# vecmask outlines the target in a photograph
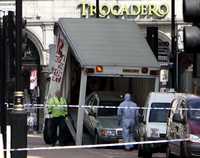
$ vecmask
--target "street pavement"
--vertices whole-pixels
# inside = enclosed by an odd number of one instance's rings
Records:
[[[122,149],[102,149],[96,148],[94,149],[66,149],[48,150],[28,151],[28,158],[70,158],[132,158],[137,157],[137,152],[135,151],[125,151]],[[40,147],[51,147],[50,145],[46,145],[43,140],[42,135],[29,135],[28,138],[28,146],[29,148]]]
[[[28,151],[28,157],[26,158],[137,158],[137,150],[127,151],[122,150],[124,149],[116,148],[112,149],[100,148],[89,148],[85,149],[66,149],[42,150]],[[50,145],[46,145],[43,140],[42,135],[38,134],[34,134],[36,135],[28,135],[28,146],[29,148],[40,147],[51,147]],[[164,158],[164,155],[162,154],[157,154],[153,157],[156,158]]]

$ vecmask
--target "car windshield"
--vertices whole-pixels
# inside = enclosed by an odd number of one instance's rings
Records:
[[[168,115],[169,111],[168,109],[164,109],[164,108],[168,108],[170,107],[170,103],[152,103],[151,106],[152,108],[156,108],[154,109],[150,109],[150,115],[149,122],[166,122],[167,120]],[[157,108],[162,108],[160,109],[155,109]]]
[[[189,118],[193,120],[199,120],[200,122],[200,100],[196,101],[190,103],[192,104],[189,104],[189,109],[192,109],[188,111],[189,114]]]
[[[100,101],[100,106],[105,106],[109,108],[98,108],[97,116],[116,116],[117,114],[117,108],[111,108],[114,106],[115,107],[120,106],[118,105],[122,102],[118,101],[102,101],[101,103]]]

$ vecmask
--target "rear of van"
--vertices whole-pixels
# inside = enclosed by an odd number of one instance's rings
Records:
[[[151,92],[148,97],[144,108],[143,114],[144,120],[143,118],[144,128],[144,136],[143,140],[146,141],[166,140],[166,134],[167,120],[171,106],[171,103],[172,101],[175,97],[175,93],[165,93],[155,92]],[[164,143],[160,144],[156,143],[157,144],[150,143],[152,144],[147,144],[143,145],[141,149],[143,153],[144,154],[149,156],[144,156],[150,158],[152,155],[152,153],[161,152],[165,152],[166,148],[166,144]]]
[[[148,102],[146,106],[147,106],[146,119],[145,117],[146,129],[146,137],[153,140],[156,139],[160,139],[165,138],[166,134],[167,119],[168,117],[171,104],[171,103],[175,96],[175,93],[157,93],[151,92],[153,93],[150,93]]]

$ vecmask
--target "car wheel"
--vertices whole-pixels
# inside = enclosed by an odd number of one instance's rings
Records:
[[[166,158],[174,158],[174,156],[171,152],[169,146],[167,146],[166,153]]]
[[[182,142],[180,148],[181,146],[180,152],[181,150],[180,157],[183,158],[189,158],[189,154],[187,150],[187,146],[186,142]]]

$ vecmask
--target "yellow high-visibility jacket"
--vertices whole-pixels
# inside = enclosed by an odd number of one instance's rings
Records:
[[[49,99],[48,102],[48,112],[52,114],[52,117],[59,117],[64,116],[64,117],[68,115],[68,111],[66,106],[64,107],[63,105],[67,105],[67,102],[65,98],[61,97],[60,98],[56,97],[53,97]]]

